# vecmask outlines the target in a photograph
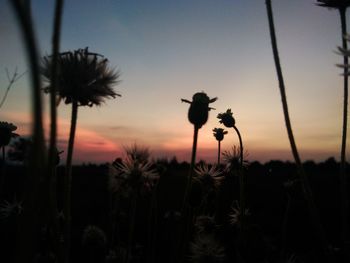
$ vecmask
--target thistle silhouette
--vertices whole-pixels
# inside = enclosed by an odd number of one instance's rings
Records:
[[[341,159],[340,164],[340,180],[341,184],[340,188],[341,194],[341,212],[342,222],[341,235],[344,248],[346,251],[348,259],[349,261],[350,253],[350,244],[348,238],[349,233],[348,224],[348,195],[347,191],[348,187],[346,171],[346,152],[347,130],[348,108],[348,78],[349,72],[347,42],[348,41],[347,32],[346,10],[350,5],[350,0],[318,0],[318,5],[322,7],[326,7],[332,9],[338,9],[340,17],[341,26],[342,42],[342,48],[339,48],[340,53],[343,57],[343,65],[340,66],[343,68],[343,83],[344,87],[343,108],[343,115],[342,134],[340,156]]]
[[[228,128],[233,128],[235,131],[238,137],[240,146],[239,153],[240,156],[239,161],[239,171],[240,193],[240,200],[239,200],[242,211],[245,211],[245,198],[246,200],[245,191],[245,180],[243,172],[244,157],[243,154],[243,143],[241,135],[239,130],[236,126],[236,123],[232,113],[231,109],[227,109],[227,111],[223,113],[219,113],[216,117],[220,120],[219,122]],[[244,215],[243,213],[241,220],[241,225],[243,228],[244,224]]]
[[[199,92],[194,94],[191,101],[185,99],[181,99],[182,102],[190,103],[190,107],[188,113],[188,118],[190,122],[194,125],[194,131],[191,162],[190,168],[190,172],[188,180],[186,189],[184,202],[188,201],[187,200],[187,196],[191,188],[191,184],[193,175],[193,171],[195,164],[198,135],[198,130],[207,122],[208,118],[208,112],[214,108],[209,107],[209,104],[214,102],[218,99],[216,97],[211,99],[207,95],[207,94],[203,92]]]
[[[87,106],[91,107],[94,105],[100,106],[104,101],[108,97],[114,98],[121,95],[114,92],[112,86],[119,83],[119,72],[109,69],[108,60],[101,55],[96,53],[89,52],[88,48],[59,53],[57,59],[58,74],[57,75],[57,89],[55,94],[58,99],[58,103],[63,99],[66,104],[72,104],[72,108],[71,123],[68,146],[66,166],[66,173],[64,187],[65,191],[64,196],[64,214],[66,219],[65,228],[65,238],[66,246],[65,257],[68,257],[70,244],[70,237],[71,213],[70,209],[71,203],[71,183],[72,161],[78,110],[78,106]],[[52,87],[54,79],[52,74],[53,60],[54,56],[47,56],[43,58],[41,66],[41,73],[48,84],[44,89],[45,92],[53,92]]]
[[[291,147],[291,149],[298,171],[302,184],[303,192],[308,205],[310,216],[311,221],[320,239],[323,251],[327,255],[329,255],[329,247],[328,242],[326,238],[324,230],[322,226],[314,200],[310,185],[309,184],[308,179],[303,168],[294,137],[288,110],[288,107],[286,94],[284,81],[278,52],[276,35],[275,30],[271,0],[266,0],[266,8],[267,12],[270,35],[273,54],[279,85],[286,128]]]
[[[216,139],[218,142],[218,165],[220,165],[221,146],[221,142],[224,138],[224,134],[225,136],[228,132],[221,128],[214,128],[213,130],[213,134]]]

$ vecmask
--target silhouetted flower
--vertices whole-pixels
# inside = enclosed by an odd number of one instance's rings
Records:
[[[231,171],[238,170],[240,166],[241,162],[241,157],[240,150],[238,147],[234,146],[229,150],[225,151],[222,153],[224,161],[226,164],[226,170]],[[245,161],[248,155],[246,151],[244,154],[243,166],[245,167],[248,165],[248,161]]]
[[[181,99],[182,102],[190,103],[190,107],[188,113],[188,117],[189,121],[199,129],[200,128],[207,122],[208,118],[208,112],[214,108],[209,107],[209,103],[214,103],[217,99],[216,97],[211,99],[208,97],[206,93],[202,92],[199,92],[194,94],[192,98],[192,102],[188,100],[185,99]]]
[[[200,215],[202,216],[198,216],[195,223],[195,227],[198,234],[212,234],[217,230],[218,226],[215,221],[215,220],[214,216],[204,215]]]
[[[224,138],[224,134],[225,136],[228,132],[221,128],[214,128],[213,130],[213,134],[217,141],[222,141]]]
[[[242,212],[239,203],[236,201],[235,201],[232,206],[231,209],[231,213],[229,214],[230,220],[230,224],[233,225],[238,225],[238,227],[241,223],[242,216]],[[246,208],[244,213],[244,217],[250,216],[251,215],[249,209]]]
[[[82,237],[82,246],[87,247],[104,247],[107,243],[107,238],[105,233],[102,229],[98,227],[93,225],[89,225],[84,229]]]
[[[0,147],[2,147],[8,145],[11,139],[18,136],[18,134],[12,132],[14,131],[18,128],[17,127],[11,123],[5,122],[0,122]]]
[[[205,190],[214,189],[217,187],[220,182],[222,178],[221,173],[222,173],[215,165],[211,166],[210,166],[206,164],[202,164],[202,165],[195,167],[194,171],[198,175],[193,178],[201,182],[202,185],[204,186]]]
[[[64,99],[65,103],[68,104],[75,101],[82,106],[86,106],[100,105],[106,97],[110,97],[114,98],[121,95],[115,92],[112,88],[113,85],[118,83],[120,75],[118,71],[113,70],[108,67],[108,60],[99,54],[89,52],[87,48],[73,51],[63,52],[58,55],[58,84],[57,91],[58,99]],[[52,56],[47,56],[43,58],[41,69],[41,73],[49,84],[44,90],[46,92],[50,92],[52,77]]]
[[[319,6],[331,8],[346,8],[350,6],[350,0],[317,0],[317,5]]]
[[[15,216],[19,215],[21,214],[23,209],[22,205],[22,201],[18,201],[16,197],[15,197],[12,203],[5,200],[0,206],[0,218],[4,218],[2,219],[8,218],[14,215]]]
[[[232,114],[231,109],[227,109],[227,111],[223,113],[219,113],[217,116],[217,117],[220,121],[219,122],[223,124],[228,128],[231,128],[235,126],[235,119],[233,117],[233,112]]]
[[[109,186],[110,190],[114,193],[119,193],[128,196],[130,193],[130,191],[136,191],[142,189],[146,190],[150,190],[153,185],[155,180],[159,179],[159,176],[155,169],[152,169],[153,163],[146,161],[142,162],[135,160],[128,156],[125,161],[118,162],[114,162],[110,167],[109,178]]]
[[[139,161],[140,163],[147,162],[150,156],[150,153],[149,148],[139,146],[135,144],[134,145],[130,147],[126,147],[125,150],[127,155],[130,159],[135,161]]]
[[[206,262],[217,263],[224,262],[226,258],[225,249],[212,235],[199,235],[191,244],[190,250],[191,252],[190,261],[194,263],[208,263]]]

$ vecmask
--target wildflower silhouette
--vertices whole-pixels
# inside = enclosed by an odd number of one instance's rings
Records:
[[[159,176],[156,170],[152,168],[153,163],[148,161],[149,153],[148,148],[140,148],[135,145],[132,147],[126,149],[127,156],[124,161],[115,161],[112,165],[110,171],[110,189],[116,193],[118,192],[126,197],[130,198],[131,204],[129,214],[129,220],[130,218],[128,241],[126,258],[126,262],[129,263],[131,259],[131,253],[133,244],[136,213],[138,200],[142,190],[148,191],[152,189],[159,177]]]
[[[108,97],[114,98],[121,95],[115,92],[112,87],[119,82],[119,72],[109,68],[108,60],[101,55],[96,53],[89,52],[88,48],[59,53],[57,59],[57,64],[58,70],[56,95],[58,99],[58,103],[63,99],[66,104],[72,104],[72,108],[71,123],[68,146],[66,166],[66,173],[64,187],[65,191],[64,196],[64,212],[66,220],[65,227],[65,236],[66,248],[69,252],[70,242],[70,237],[71,213],[70,209],[71,205],[71,179],[72,161],[76,126],[79,106],[87,106],[91,107],[94,105],[100,106],[104,101]],[[48,84],[44,89],[45,92],[52,92],[53,78],[52,72],[53,60],[53,56],[45,56],[42,61],[41,68],[41,73]],[[65,254],[70,254],[66,251]]]
[[[11,202],[4,200],[2,204],[0,206],[0,219],[7,219],[12,217],[13,216],[19,216],[22,212],[23,209],[22,204],[23,203],[22,201],[18,201],[16,196],[15,195],[13,202]]]
[[[344,248],[347,254],[348,260],[350,260],[350,243],[348,239],[349,232],[348,221],[349,223],[348,205],[349,205],[347,189],[348,189],[348,185],[346,171],[346,152],[347,130],[348,108],[348,82],[349,68],[348,61],[349,53],[347,43],[349,37],[347,34],[347,30],[346,11],[350,4],[350,0],[318,0],[318,5],[322,7],[326,7],[332,9],[338,9],[340,17],[342,40],[342,47],[338,48],[340,53],[343,57],[343,63],[341,66],[343,69],[343,86],[344,91],[343,104],[343,113],[342,134],[340,156],[340,176],[341,208],[341,215],[342,219],[341,226],[341,236]]]
[[[227,150],[222,153],[224,161],[226,164],[226,165],[225,169],[232,174],[237,174],[237,171],[239,171],[241,164],[241,157],[240,150],[238,147],[234,146],[230,149],[232,150]],[[245,159],[248,157],[248,153],[246,151],[243,155],[243,163],[242,161],[243,168],[246,168],[248,165],[249,164],[247,160]]]
[[[288,109],[287,99],[281,65],[280,62],[278,50],[273,15],[271,0],[265,0],[271,41],[272,49],[279,85],[286,128],[291,147],[291,149],[298,171],[300,177],[302,182],[303,192],[308,205],[310,215],[310,219],[315,229],[319,236],[324,253],[328,255],[329,249],[328,241],[327,241],[323,227],[321,223],[310,186],[306,175],[303,167],[301,161],[297,148],[293,133],[290,119]]]
[[[198,132],[201,127],[207,122],[208,118],[208,112],[214,108],[209,107],[209,104],[214,102],[218,99],[216,97],[211,99],[207,95],[207,94],[203,92],[199,92],[194,94],[191,101],[185,99],[181,99],[182,102],[190,103],[190,107],[188,113],[188,118],[190,122],[194,125],[194,131],[191,162],[190,171],[185,194],[184,202],[188,201],[187,200],[187,196],[191,188],[191,184],[195,162],[198,136]]]
[[[19,135],[13,132],[18,128],[16,126],[11,123],[5,122],[0,122],[0,146],[2,150],[2,167],[1,176],[0,181],[1,179],[0,188],[0,193],[1,193],[3,189],[2,188],[4,183],[5,177],[5,162],[6,158],[5,147],[9,144],[11,139],[18,136]]]
[[[236,199],[231,207],[231,212],[229,215],[230,220],[229,221],[231,225],[234,225],[240,227],[242,222],[242,219],[244,217],[245,218],[251,215],[250,211],[246,207],[244,214],[244,215],[242,218],[242,211],[239,204]]]
[[[11,123],[5,122],[0,122],[0,147],[2,147],[2,148],[6,146],[10,143],[11,138],[17,137],[19,135],[13,132],[18,129],[17,128],[17,127]]]
[[[214,165],[211,165],[203,164],[194,168],[195,176],[194,174],[194,179],[199,181],[202,185],[205,194],[209,194],[209,192],[216,190],[216,189],[219,185],[222,178],[221,174],[223,173],[218,169],[218,167]]]
[[[218,142],[218,165],[220,165],[221,146],[221,142],[224,138],[224,134],[225,136],[228,132],[221,128],[214,128],[213,130],[213,134],[216,139]]]
[[[190,257],[190,262],[195,263],[207,263],[205,262],[217,263],[226,262],[226,256],[225,249],[217,240],[214,236],[215,235],[208,234],[204,234],[206,235],[201,234],[200,236],[199,234],[191,244],[190,250],[191,254]]]
[[[214,216],[205,215],[201,215],[196,218],[195,225],[196,233],[199,234],[215,234],[219,226],[216,222]]]
[[[243,165],[244,161],[243,150],[243,143],[241,135],[239,130],[236,126],[236,123],[232,113],[231,109],[227,109],[226,112],[217,114],[217,118],[219,119],[219,122],[228,128],[233,128],[235,131],[238,137],[240,146],[239,152],[240,156],[239,161],[239,174],[240,194],[240,206],[244,211],[245,207],[245,180],[243,172]],[[242,226],[244,223],[244,214],[242,217]]]

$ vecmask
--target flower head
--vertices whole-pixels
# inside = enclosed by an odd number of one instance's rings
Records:
[[[235,119],[233,117],[233,112],[232,114],[231,109],[227,109],[227,111],[223,113],[219,113],[217,116],[217,117],[220,121],[219,122],[223,124],[228,128],[231,128],[235,126]]]
[[[238,170],[240,166],[241,162],[241,156],[239,147],[233,146],[231,150],[224,151],[222,154],[223,156],[224,161],[226,164],[226,170],[231,171]],[[243,165],[245,168],[248,164],[248,161],[246,161],[248,154],[249,153],[245,152],[243,157]]]
[[[214,216],[204,215],[200,215],[202,216],[198,216],[195,223],[195,227],[198,234],[213,234],[216,230],[218,227],[218,225],[216,224]]]
[[[236,201],[235,201],[232,206],[231,209],[231,213],[229,214],[230,220],[230,224],[232,225],[236,225],[240,226],[241,221],[242,217],[242,212],[238,202]],[[249,209],[246,208],[244,212],[244,217],[250,216],[251,214],[249,210]]]
[[[194,168],[194,170],[196,174],[193,178],[201,182],[202,186],[204,186],[205,190],[211,190],[216,189],[220,182],[222,178],[221,173],[222,173],[215,165],[211,166],[210,166],[206,164],[203,164]]]
[[[16,197],[16,195],[12,203],[5,200],[0,206],[0,218],[6,219],[4,218],[9,218],[14,215],[15,216],[17,216],[21,214],[23,210],[22,203],[22,201],[18,201]]]
[[[108,65],[108,60],[99,54],[89,52],[88,48],[85,48],[58,54],[58,86],[57,93],[59,100],[63,98],[66,104],[72,103],[73,101],[78,103],[78,105],[85,106],[101,105],[105,98],[110,97],[114,98],[121,95],[115,92],[112,88],[113,85],[119,83],[119,72],[109,68]],[[43,58],[41,69],[41,73],[46,81],[48,82],[48,86],[43,90],[46,92],[50,92],[52,79],[52,68],[53,56],[47,56]]]
[[[209,107],[209,104],[214,102],[218,99],[216,97],[211,99],[208,97],[206,93],[202,92],[199,92],[194,94],[191,101],[184,99],[180,100],[183,102],[189,103],[190,105],[188,116],[189,121],[198,128],[200,128],[207,122],[208,118],[208,112],[214,108]]]
[[[228,132],[221,128],[214,128],[213,130],[213,134],[217,141],[222,141],[224,138],[224,134],[225,136]]]
[[[317,0],[317,5],[323,7],[332,8],[336,8],[340,9],[342,8],[346,8],[350,6],[350,0]]]
[[[150,190],[153,186],[155,181],[159,178],[158,174],[154,168],[152,162],[146,161],[141,162],[137,159],[133,159],[129,156],[124,160],[118,159],[110,166],[109,177],[109,187],[111,192],[121,194],[127,196],[132,192],[140,190]]]
[[[199,235],[194,241],[191,245],[190,249],[191,251],[191,257],[190,255],[191,262],[196,263],[205,263],[209,262],[214,263],[224,262],[226,258],[225,249],[212,235]]]
[[[84,247],[93,248],[104,248],[107,243],[107,238],[105,232],[100,228],[96,226],[92,225],[88,225],[84,230],[83,232],[82,239],[82,244]]]
[[[8,145],[11,139],[18,136],[18,134],[12,132],[14,131],[18,128],[17,127],[11,123],[5,122],[0,122],[0,147],[2,147]]]

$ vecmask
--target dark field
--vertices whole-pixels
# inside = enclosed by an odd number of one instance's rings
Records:
[[[154,190],[140,192],[135,212],[134,237],[132,243],[132,262],[187,262],[192,256],[191,244],[196,242],[198,216],[209,215],[215,219],[215,226],[208,230],[224,248],[225,259],[208,261],[209,262],[322,262],[323,258],[319,243],[312,224],[309,219],[308,211],[296,173],[296,167],[291,163],[273,161],[263,164],[252,162],[245,171],[246,181],[246,202],[251,215],[247,219],[244,240],[240,239],[239,228],[229,223],[229,215],[232,211],[231,207],[234,201],[239,199],[239,186],[238,177],[226,174],[216,192],[207,196],[201,184],[194,183],[189,197],[190,209],[181,213],[187,175],[189,167],[188,163],[166,162],[156,162],[162,172],[157,186]],[[111,194],[108,187],[108,165],[85,165],[73,168],[72,185],[72,250],[71,254],[73,262],[122,262],[128,242],[131,202],[127,196],[112,202]],[[320,216],[333,252],[332,257],[335,263],[341,256],[340,245],[340,201],[338,171],[339,164],[331,158],[322,163],[306,162],[304,166],[308,175]],[[26,183],[26,171],[25,167],[7,166],[1,199],[1,204],[6,200],[12,200],[16,196],[17,200],[22,200]],[[17,215],[0,218],[0,233],[3,262],[13,262],[16,247],[17,225]],[[106,240],[96,237],[89,241],[83,240],[84,229],[89,225],[98,226],[105,234]],[[64,167],[58,167],[58,195],[62,192],[62,178],[64,174]],[[105,258],[112,250],[117,251],[113,261],[109,256],[109,261]],[[184,222],[188,223],[189,235],[184,237]],[[207,201],[205,209],[200,209],[201,202],[205,197]],[[59,203],[58,207],[62,207],[62,196],[58,196]],[[41,245],[50,248],[50,244],[45,244],[45,236]],[[295,261],[286,261],[292,257]],[[183,254],[183,259],[179,258]]]

